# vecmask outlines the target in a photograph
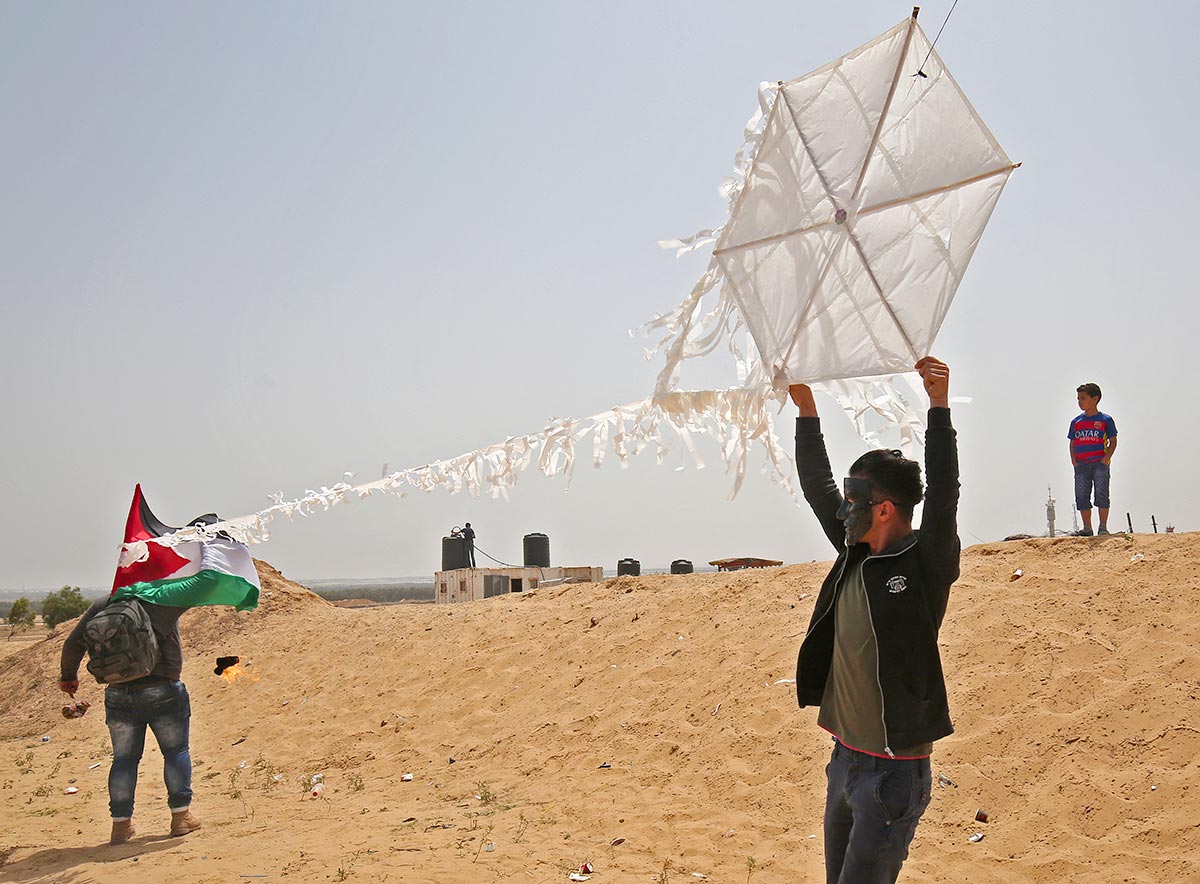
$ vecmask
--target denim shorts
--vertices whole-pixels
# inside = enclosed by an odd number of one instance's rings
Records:
[[[1092,509],[1091,495],[1094,487],[1095,505],[1102,509],[1108,509],[1110,505],[1109,493],[1110,483],[1110,466],[1099,461],[1077,463],[1074,468],[1074,481],[1076,506],[1078,510],[1083,511]]]

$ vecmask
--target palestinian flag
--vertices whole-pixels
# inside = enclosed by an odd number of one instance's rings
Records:
[[[135,491],[125,530],[124,543],[111,594],[117,598],[136,598],[154,604],[181,607],[216,605],[233,605],[239,610],[255,609],[258,603],[260,584],[248,547],[223,535],[214,540],[186,542],[173,547],[146,541],[178,531],[155,518],[146,503],[139,483]],[[212,524],[220,520],[216,515],[209,514],[192,520],[189,525]]]

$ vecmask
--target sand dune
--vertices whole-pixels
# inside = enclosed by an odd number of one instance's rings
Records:
[[[182,620],[193,709],[196,810],[206,827],[185,839],[169,839],[158,752],[150,746],[143,762],[133,844],[107,848],[106,738],[99,686],[86,682],[82,694],[98,707],[81,721],[62,720],[55,680],[64,627],[0,664],[0,881],[223,882],[234,880],[462,882],[561,881],[585,859],[596,866],[595,884],[660,881],[786,882],[823,880],[820,818],[829,741],[815,726],[815,710],[797,710],[791,685],[796,651],[827,563],[724,575],[628,577],[457,606],[333,607],[260,562],[264,595],[256,612],[197,609]],[[1200,662],[1200,534],[1101,540],[1059,539],[982,545],[968,549],[941,639],[957,733],[937,745],[933,767],[957,785],[936,790],[901,880],[933,882],[1200,882]],[[211,671],[217,654],[241,654],[257,679],[228,684]],[[301,780],[323,772],[326,794],[313,801]],[[977,807],[991,814],[986,826],[972,821]]]

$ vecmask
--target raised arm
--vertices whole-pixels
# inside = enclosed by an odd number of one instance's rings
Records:
[[[845,527],[836,514],[842,503],[842,496],[833,477],[820,427],[820,422],[811,388],[807,385],[797,384],[790,387],[789,392],[799,411],[796,435],[796,462],[802,490],[806,499],[834,548],[840,553],[845,546]]]
[[[958,578],[960,546],[957,530],[957,509],[960,490],[956,432],[952,426],[948,390],[950,371],[946,364],[932,357],[927,357],[915,364],[930,400],[925,451],[926,492],[920,534],[922,555],[934,573],[948,584]]]

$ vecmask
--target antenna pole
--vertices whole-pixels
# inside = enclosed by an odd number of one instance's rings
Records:
[[[912,19],[917,19],[920,10],[920,6],[914,6],[911,16]]]

